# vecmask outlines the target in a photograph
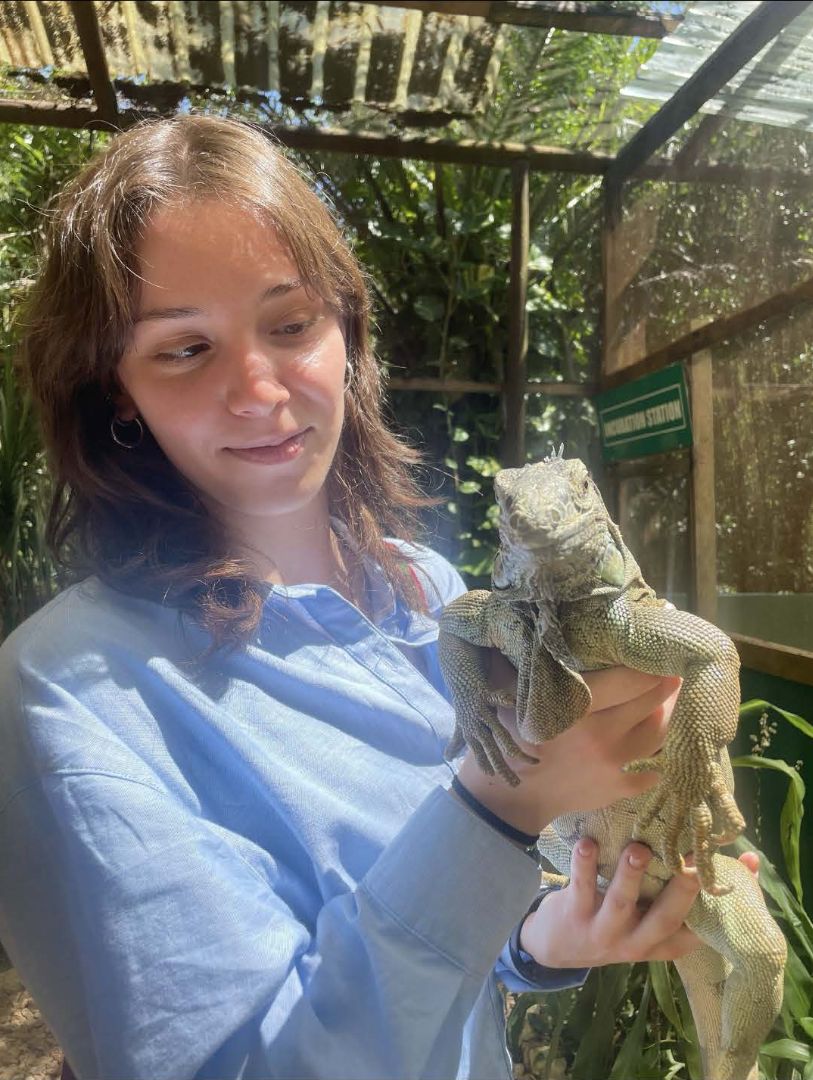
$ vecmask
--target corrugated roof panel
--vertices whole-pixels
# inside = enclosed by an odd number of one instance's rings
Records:
[[[282,3],[235,0],[85,0],[95,4],[110,75],[121,84],[177,82],[200,86],[238,86],[279,93],[283,101],[299,109],[312,104],[345,109],[353,100],[385,109],[433,112],[451,109],[460,112],[477,110],[499,64],[499,29],[479,18],[417,11],[342,0],[286,0]],[[64,0],[32,2],[8,0],[0,5],[0,62],[13,69],[58,68],[62,75],[86,77],[86,67],[70,11]]]

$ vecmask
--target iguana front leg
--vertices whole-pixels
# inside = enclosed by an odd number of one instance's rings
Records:
[[[698,874],[704,889],[713,894],[718,892],[711,858],[713,845],[730,842],[746,825],[726,782],[719,754],[736,732],[739,708],[738,655],[731,640],[714,626],[686,612],[640,602],[628,602],[623,595],[606,607],[596,606],[567,619],[563,626],[569,645],[586,667],[600,663],[618,663],[655,675],[682,675],[683,682],[669,725],[666,743],[658,756],[629,763],[627,772],[656,771],[662,776],[636,826],[634,836],[656,837],[665,864],[675,872],[684,866],[678,843],[684,828],[690,833]]]
[[[493,594],[483,590],[473,590],[461,596],[446,607],[439,622],[439,661],[453,700],[455,711],[455,729],[444,756],[451,761],[466,744],[471,748],[481,769],[489,775],[497,774],[514,787],[520,779],[507,764],[506,756],[534,763],[536,759],[522,751],[498,717],[497,705],[514,705],[515,697],[512,693],[492,689],[489,682],[489,648],[498,648],[519,668],[523,655],[527,655],[531,632],[522,616],[511,606],[494,601]]]

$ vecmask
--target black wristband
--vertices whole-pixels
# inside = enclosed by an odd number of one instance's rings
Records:
[[[540,834],[527,834],[511,826],[486,807],[463,786],[455,775],[452,780],[451,787],[474,813],[503,835],[515,842],[520,844],[531,854],[535,853]]]
[[[525,919],[539,907],[544,899],[552,892],[558,891],[559,886],[549,885],[543,887],[512,933],[509,942],[509,953],[516,972],[528,981],[545,986],[550,984],[552,974],[556,977],[560,977],[564,974],[570,973],[575,976],[580,975],[585,978],[590,968],[548,968],[538,963],[520,947],[520,934]]]

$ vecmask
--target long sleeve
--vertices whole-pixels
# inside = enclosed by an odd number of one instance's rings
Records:
[[[455,721],[437,662],[437,619],[401,611],[381,588],[375,623],[327,587],[303,585],[270,592],[256,637],[242,650],[200,668],[196,661],[209,641],[204,632],[158,604],[118,594],[92,579],[67,590],[11,635],[0,649],[0,938],[81,1080],[301,1078],[491,1080],[511,1077],[497,982],[499,954],[536,892],[539,873],[525,855],[457,802],[446,790],[453,769],[442,756]],[[463,584],[448,564],[427,552],[424,562],[443,599]]]
[[[461,1033],[505,939],[536,890],[536,874],[529,860],[464,811],[441,787],[432,791],[352,891],[335,897],[322,907],[313,926],[303,925],[280,890],[213,827],[155,789],[119,774],[75,771],[69,767],[16,794],[0,816],[4,877],[0,935],[54,1029],[80,1078],[178,1080],[188,1077],[447,1078],[457,1075]],[[42,835],[50,836],[47,853],[42,851]]]

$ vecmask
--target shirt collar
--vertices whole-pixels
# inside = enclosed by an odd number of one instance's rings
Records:
[[[370,612],[370,620],[388,637],[413,645],[420,645],[437,638],[437,620],[431,616],[409,610],[404,604],[398,602],[395,591],[378,563],[369,555],[360,550],[359,546],[346,524],[339,517],[331,516],[329,524],[338,537],[358,556],[363,571]],[[308,584],[295,586],[269,585],[269,594],[284,599],[293,600],[316,596],[322,589],[339,596],[331,587]],[[398,542],[390,541],[395,547]]]

